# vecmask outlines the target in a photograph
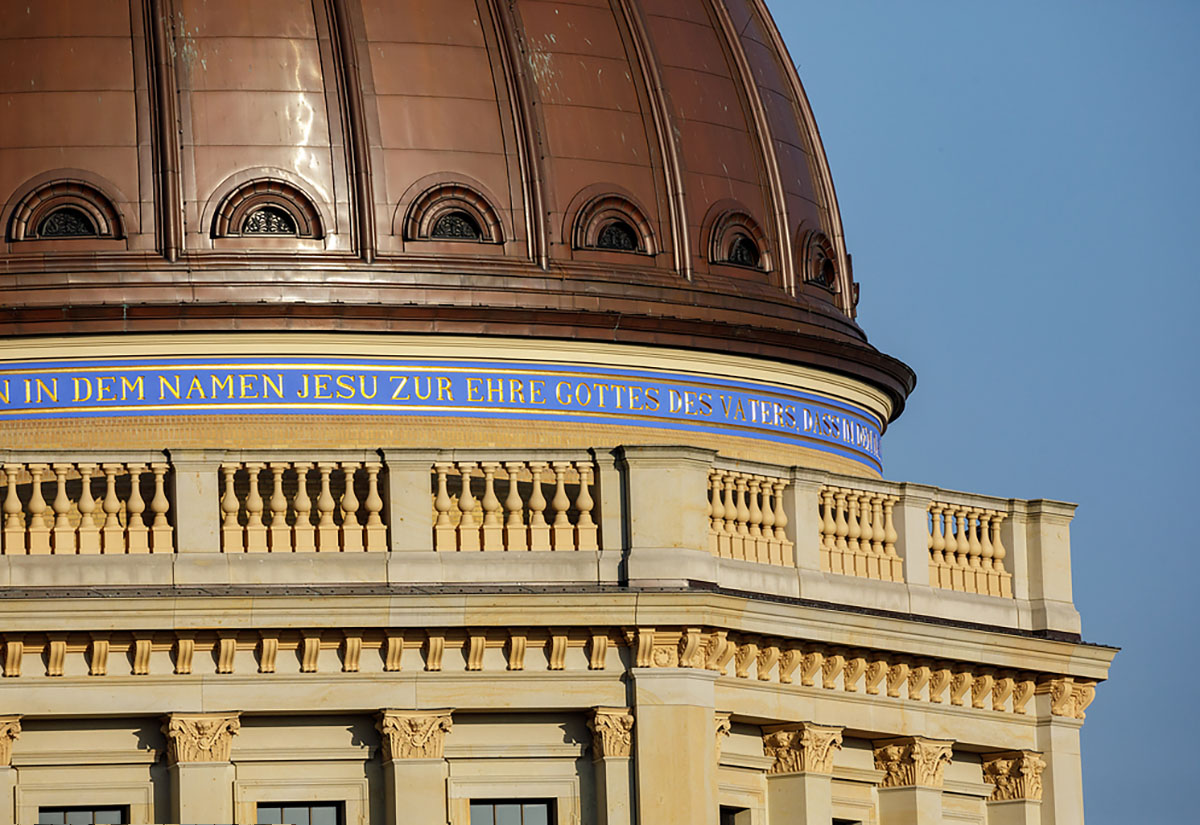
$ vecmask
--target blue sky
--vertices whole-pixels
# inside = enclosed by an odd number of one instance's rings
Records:
[[[1200,595],[1200,487],[1196,483],[1200,285],[1196,274],[1200,212],[1200,3],[1189,0],[1013,0],[1003,3],[768,0],[809,93],[831,164],[857,280],[863,284],[859,320],[876,346],[912,365],[920,380],[906,412],[883,439],[886,476],[1002,496],[1062,499],[1081,504],[1071,531],[1075,590],[1087,640],[1122,646],[1108,683],[1101,685],[1082,732],[1088,825],[1186,821],[1194,805],[1194,751],[1200,732],[1192,696],[1200,671],[1196,633]]]

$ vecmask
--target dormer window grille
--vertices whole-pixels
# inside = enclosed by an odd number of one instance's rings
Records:
[[[98,233],[94,224],[82,210],[72,207],[62,207],[52,212],[40,221],[37,227],[37,237],[48,239],[57,238],[96,237]]]
[[[638,244],[634,230],[625,221],[615,220],[605,225],[597,238],[596,247],[600,249],[633,252],[638,251]]]
[[[295,221],[289,213],[283,209],[275,206],[264,206],[250,213],[243,222],[242,235],[284,235],[293,236],[297,235],[297,229]]]
[[[437,217],[430,238],[442,240],[480,241],[482,237],[482,231],[477,221],[464,211],[453,211]]]
[[[739,234],[732,241],[728,257],[728,262],[734,265],[758,269],[760,264],[761,255],[757,245],[747,235]]]

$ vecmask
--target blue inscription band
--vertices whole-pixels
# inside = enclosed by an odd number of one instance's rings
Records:
[[[834,452],[880,470],[880,422],[859,409],[833,399],[771,385],[665,372],[512,362],[423,359],[237,356],[206,359],[115,359],[102,362],[72,360],[11,363],[0,366],[0,419],[180,414],[263,413],[422,415],[561,421],[567,420],[700,431],[763,439]]]

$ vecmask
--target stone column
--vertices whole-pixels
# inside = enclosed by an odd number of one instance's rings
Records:
[[[599,825],[632,825],[630,760],[634,719],[628,708],[596,707],[587,724],[593,735],[592,755],[595,775]]]
[[[805,723],[763,727],[764,753],[775,760],[767,775],[768,825],[825,825],[832,821],[832,773],[835,754],[842,746],[842,728]]]
[[[445,734],[452,728],[451,709],[432,710],[383,710],[376,725],[381,737],[387,823],[391,825],[447,825],[446,784],[448,772],[444,754]]]
[[[618,465],[625,474],[625,536],[629,550],[627,569],[628,580],[649,583],[680,583],[690,580],[716,582],[716,563],[709,549],[709,519],[705,512],[709,502],[709,475],[715,455],[715,451],[682,446],[624,446],[618,449]]]
[[[19,715],[0,716],[0,825],[14,825],[17,821],[15,805],[16,770],[11,766],[12,749],[15,740],[19,738],[21,728]]]
[[[994,785],[996,789],[988,802],[988,825],[1041,825],[1041,802],[1043,790],[1042,774],[1046,764],[1040,753],[1033,751],[1009,751],[982,755],[984,780]]]
[[[878,789],[879,811],[879,825],[939,825],[942,821],[942,791],[945,767],[952,762],[953,741],[928,739],[923,737],[904,737],[873,742],[876,769],[885,771],[885,776]]]
[[[632,669],[637,727],[634,743],[638,822],[659,825],[717,825],[718,817],[714,723],[714,684],[718,674],[714,671],[673,667],[637,667]]]
[[[1095,685],[1090,682],[1077,682],[1068,676],[1038,684],[1034,698],[1038,721],[1037,732],[1037,746],[1046,764],[1043,777],[1045,794],[1041,814],[1043,825],[1072,825],[1082,819],[1083,803],[1080,733],[1087,707],[1095,696]]]
[[[171,788],[171,813],[173,822],[202,822],[225,823],[234,821],[233,785],[235,772],[230,759],[232,738],[241,728],[238,713],[175,713],[167,717],[162,729],[166,737],[168,749],[167,757]]]

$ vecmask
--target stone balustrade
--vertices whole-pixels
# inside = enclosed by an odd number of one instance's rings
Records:
[[[356,451],[172,450],[146,454],[1,452],[0,584],[90,584],[97,580],[155,583],[196,582],[596,583],[658,586],[704,586],[1019,627],[1079,631],[1071,594],[1069,534],[1072,504],[997,498],[803,468],[739,460],[690,446],[626,446],[593,450],[505,449],[437,450],[386,447]],[[75,567],[55,558],[38,568],[36,555],[109,556],[147,553],[178,559],[146,560],[124,572],[116,560]],[[197,556],[216,553],[225,559],[221,567]]]
[[[895,582],[903,581],[903,562],[896,550],[897,535],[893,520],[893,509],[899,496],[824,484],[820,491],[821,569],[827,572]]]
[[[169,553],[174,551],[169,498],[166,492],[170,467],[162,453],[133,457],[125,454],[91,453],[86,460],[64,460],[64,456],[33,454],[11,451],[3,455],[3,528],[0,545],[4,555],[63,555]]]
[[[440,461],[433,464],[434,494],[434,549],[438,551],[594,551],[599,549],[597,526],[591,514],[596,502],[593,495],[594,464],[589,460]],[[552,494],[547,499],[545,485],[549,485]]]
[[[787,479],[714,468],[709,475],[709,497],[707,511],[709,521],[710,550],[714,556],[784,566],[793,566],[792,545],[787,533],[788,518],[783,504],[785,491],[789,483]]]
[[[252,460],[221,462],[220,467],[223,483],[220,507],[222,515],[221,548],[225,553],[302,552],[381,552],[387,550],[387,529],[380,516],[384,504],[380,488],[381,461],[338,461]]]
[[[1001,527],[1006,517],[1006,513],[993,509],[935,501],[929,504],[929,541],[930,563],[929,579],[932,586],[964,592],[1012,598],[1011,574],[1005,570],[1004,562],[1007,552],[1003,543]]]

